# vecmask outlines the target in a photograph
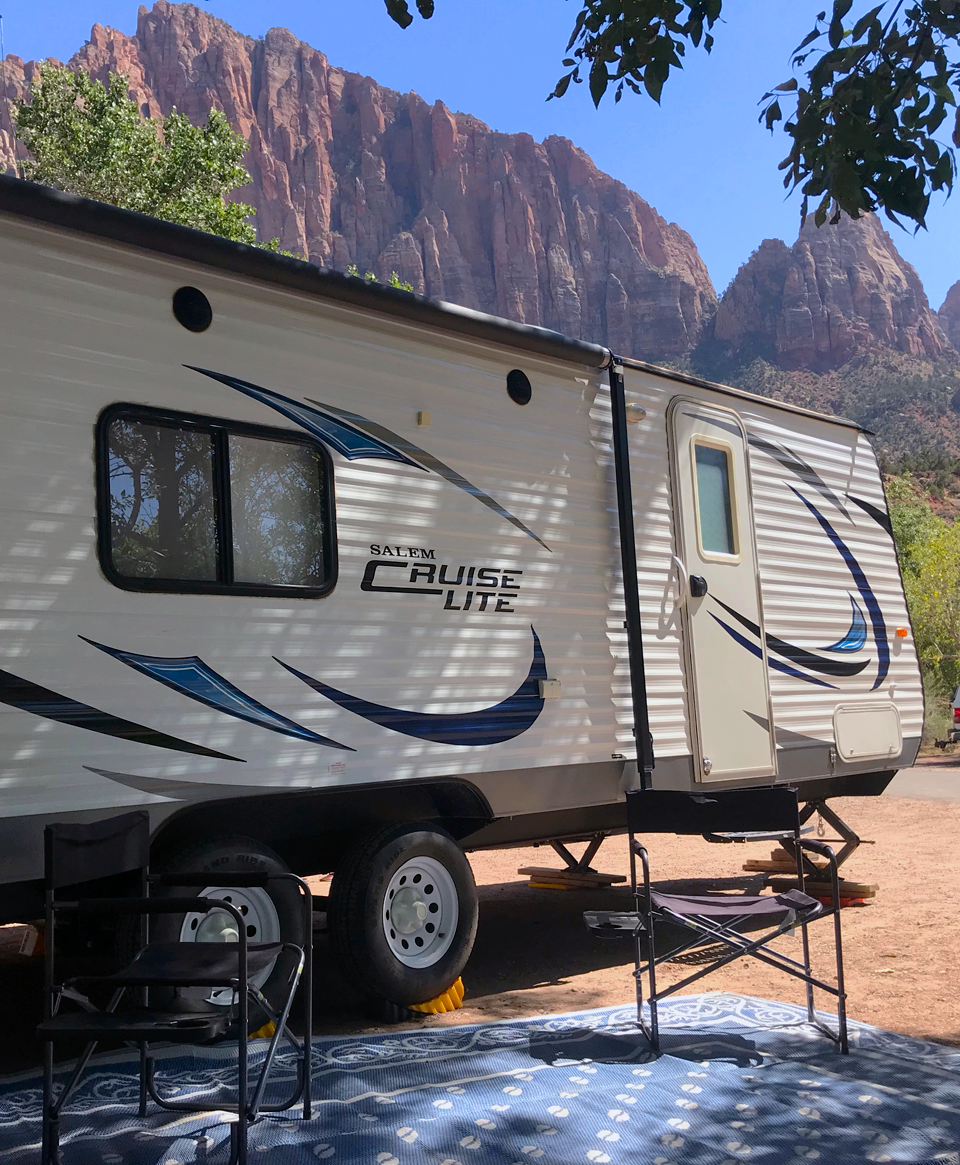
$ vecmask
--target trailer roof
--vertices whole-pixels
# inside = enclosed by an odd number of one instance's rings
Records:
[[[607,368],[614,356],[608,348],[568,337],[549,329],[521,324],[454,304],[369,282],[306,262],[103,203],[96,202],[6,175],[0,175],[0,214],[16,216],[167,256],[178,258],[323,299],[359,307],[375,313],[597,369]],[[626,367],[762,403],[775,408],[832,421],[853,428],[862,428],[856,423],[747,392],[642,361],[624,358],[619,361]]]
[[[604,368],[610,363],[611,352],[605,347],[573,339],[552,330],[520,324],[456,305],[366,281],[306,262],[103,203],[94,201],[0,174],[0,213],[25,218],[206,266],[325,299],[393,317],[591,367]]]
[[[821,412],[763,396],[690,374],[631,358],[617,358],[619,363],[625,367],[650,373],[659,377],[710,389],[736,398],[745,399],[801,415],[810,416],[822,421],[826,421],[857,430],[871,436],[872,432],[866,429],[858,423],[849,419]]]

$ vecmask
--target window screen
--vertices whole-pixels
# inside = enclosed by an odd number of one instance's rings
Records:
[[[697,503],[700,541],[703,552],[731,555],[737,554],[737,549],[732,517],[730,479],[730,460],[727,450],[707,445],[695,444],[695,452],[697,487]]]
[[[316,595],[331,589],[336,575],[329,459],[323,448],[276,430],[118,406],[102,416],[99,430],[100,554],[105,573],[117,584],[132,589]]]

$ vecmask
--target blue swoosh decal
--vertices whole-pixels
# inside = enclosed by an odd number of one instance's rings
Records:
[[[835,689],[837,686],[804,674],[782,662],[772,659],[768,656],[767,662],[770,668],[819,686]],[[711,616],[735,641],[757,657],[762,659],[762,652],[758,645],[752,643],[711,612]]]
[[[345,693],[299,671],[281,660],[276,661],[316,691],[344,708],[378,725],[418,739],[443,744],[467,746],[485,746],[509,741],[529,729],[541,713],[544,702],[539,690],[539,680],[547,678],[544,653],[535,630],[531,627],[533,638],[533,658],[526,678],[513,694],[496,705],[473,712],[454,714],[435,714],[421,713],[382,706]]]
[[[315,401],[305,404],[237,378],[198,367],[186,365],[189,369],[217,380],[275,410],[304,429],[317,439],[331,446],[349,460],[366,459],[382,459],[406,464],[426,472],[433,471],[474,498],[533,539],[549,551],[549,546],[522,522],[491,497],[470,482],[454,469],[400,435],[357,414]]]
[[[285,735],[347,751],[356,750],[320,735],[274,712],[240,690],[197,657],[153,657],[115,649],[80,636],[86,642],[127,665],[190,698],[226,714]]]
[[[809,500],[804,497],[794,486],[789,487],[815,517],[842,556],[864,602],[870,617],[878,655],[878,674],[871,690],[876,690],[889,672],[890,653],[885,623],[879,603],[856,558],[828,521]]]
[[[852,620],[850,629],[842,639],[835,643],[822,649],[826,651],[846,653],[859,651],[866,643],[867,630],[864,616],[854,596],[850,595],[852,607]]]
[[[275,410],[304,429],[317,439],[330,445],[349,460],[364,459],[381,459],[399,462],[420,469],[424,468],[402,453],[373,438],[354,427],[328,417],[311,407],[261,387],[234,377],[197,367],[186,365],[192,370],[217,380]]]

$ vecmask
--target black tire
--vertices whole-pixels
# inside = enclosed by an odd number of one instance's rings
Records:
[[[231,836],[194,844],[164,857],[153,871],[165,874],[210,872],[210,887],[229,887],[229,872],[288,872],[288,867],[269,847],[253,839],[240,836]],[[304,942],[302,898],[294,883],[282,880],[269,883],[265,893],[275,912],[269,919],[280,930],[277,939],[271,934],[261,935],[248,933],[249,941],[283,941],[302,946]],[[281,955],[269,976],[260,988],[272,1007],[279,1009],[285,1001],[295,956],[287,953]],[[165,942],[181,942],[181,932],[187,915],[179,914],[154,915],[150,941]],[[166,886],[154,893],[174,896],[196,896],[203,888]],[[256,1031],[268,1018],[256,1005],[250,1005],[249,1030]],[[201,995],[193,1002],[196,1007],[209,1008],[212,1004]],[[158,998],[154,1002],[161,1006],[164,1001]]]
[[[401,1007],[428,1001],[447,990],[461,974],[471,952],[477,929],[478,899],[472,870],[462,850],[450,835],[432,823],[406,823],[385,828],[362,839],[345,854],[335,869],[328,906],[328,930],[343,973],[371,1000],[384,1000]],[[429,858],[443,866],[456,892],[458,915],[452,936],[442,954],[430,966],[412,967],[404,964],[391,950],[383,924],[385,897],[392,878],[399,869],[414,858]]]

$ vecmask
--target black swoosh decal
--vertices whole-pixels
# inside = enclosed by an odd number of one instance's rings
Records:
[[[801,672],[790,665],[768,656],[767,663],[769,668],[802,680],[811,684],[836,690],[836,686]],[[759,659],[763,658],[761,647],[757,644],[753,643],[710,611],[710,615],[735,641],[749,652]]]
[[[798,476],[802,481],[816,489],[825,498],[835,505],[844,516],[849,518],[849,514],[837,496],[826,484],[813,468],[797,453],[784,447],[778,446],[756,435],[749,434],[747,438],[749,445],[766,452],[782,466]],[[714,426],[725,430],[742,439],[743,434],[739,428],[731,423],[711,417],[690,413],[683,414],[697,420],[704,420]],[[850,500],[866,509],[866,505],[847,495]]]
[[[887,534],[893,537],[892,523],[888,513],[869,502],[849,494],[846,494],[847,498],[867,514],[885,530]]]
[[[809,465],[796,453],[784,447],[780,447],[757,436],[751,434],[748,439],[750,445],[765,452],[775,459],[779,464],[793,473],[805,483],[813,487],[827,500],[832,503],[849,520],[849,513],[835,493],[831,490],[813,468]]]
[[[390,443],[398,450],[419,462],[421,467],[429,469],[466,492],[532,538],[549,551],[550,547],[523,523],[487,494],[471,483],[457,471],[404,437],[375,422],[349,411],[309,398],[305,398],[312,404],[354,425],[372,438]]]
[[[767,633],[766,638],[767,648],[796,664],[806,667],[811,670],[833,676],[852,676],[860,673],[870,663],[869,658],[858,662],[835,659],[825,659]],[[717,603],[733,618],[758,638],[760,638],[760,627],[740,614],[717,598],[712,596]]]
[[[69,698],[0,669],[0,702],[41,717],[117,738],[180,752],[245,763],[241,759],[182,740],[115,716]]]
[[[777,743],[790,744],[794,743],[806,745],[829,745],[830,741],[812,737],[774,726],[775,730]],[[747,711],[746,715],[765,731],[770,731],[770,721],[766,718]]]
[[[259,785],[218,784],[194,781],[139,776],[83,765],[85,770],[139,792],[162,797],[171,801],[192,801],[246,797],[269,794],[280,791],[276,787]]]

